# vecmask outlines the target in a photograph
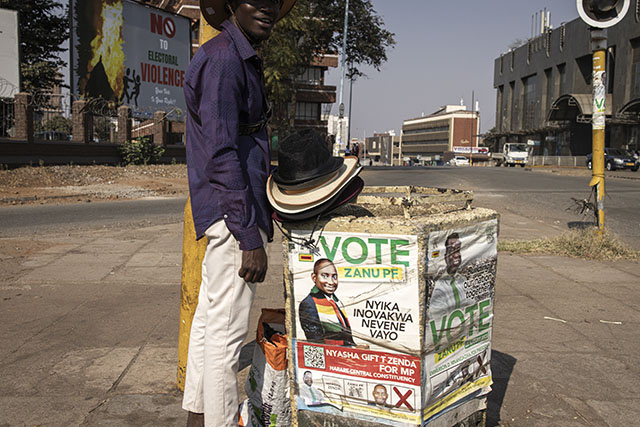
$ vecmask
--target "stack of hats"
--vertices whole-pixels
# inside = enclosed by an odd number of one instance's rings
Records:
[[[313,130],[305,130],[289,136],[278,145],[278,166],[269,177],[267,184],[267,197],[274,211],[274,219],[281,222],[293,222],[307,220],[330,212],[354,199],[363,190],[364,182],[358,175],[362,169],[356,156],[338,157],[332,156],[329,146],[321,134]]]

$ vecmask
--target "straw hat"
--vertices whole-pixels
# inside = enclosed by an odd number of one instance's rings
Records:
[[[225,6],[225,0],[200,0],[200,9],[205,19],[210,25],[219,30],[221,30],[221,26],[222,22],[229,18],[229,14]],[[283,0],[280,9],[280,13],[277,19],[278,21],[288,14],[297,0]]]
[[[314,180],[315,185],[311,187],[301,185],[297,188],[293,187],[284,188],[277,184],[274,179],[274,173],[269,177],[267,183],[267,196],[270,203],[275,210],[285,213],[292,214],[297,214],[316,207],[326,202],[338,193],[351,181],[356,177],[363,168],[359,165],[357,157],[350,156],[344,158],[344,164],[336,171],[326,175],[322,181]]]
[[[275,210],[272,216],[275,221],[282,222],[291,222],[304,221],[315,217],[321,214],[327,214],[348,203],[354,199],[362,190],[364,186],[364,182],[360,177],[356,176],[348,182],[348,184],[344,187],[335,195],[325,202],[314,208],[309,209],[297,214],[289,214]]]

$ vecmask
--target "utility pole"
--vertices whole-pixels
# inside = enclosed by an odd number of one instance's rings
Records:
[[[596,197],[596,221],[600,233],[604,232],[605,216],[604,208],[605,188],[604,161],[606,102],[606,70],[607,28],[614,26],[623,19],[630,7],[631,0],[576,0],[577,9],[581,19],[590,26],[593,57],[592,80],[593,111],[592,116],[592,177],[589,184]]]
[[[181,286],[178,355],[177,378],[177,385],[179,389],[184,391],[191,325],[198,301],[201,278],[201,269],[207,245],[206,239],[197,240],[191,206],[190,196],[185,205],[184,211]],[[204,16],[200,13],[199,45],[203,44],[220,33],[206,22]]]
[[[606,69],[605,71],[606,62],[605,58],[607,41],[607,29],[591,28],[591,39],[593,54],[593,75],[592,73],[593,97],[592,132],[592,178],[589,185],[593,188],[596,196],[596,217],[599,230],[604,231],[605,218],[604,203],[605,192],[604,159],[605,131]]]
[[[363,159],[365,164],[366,164],[367,154],[366,134],[366,129],[364,129],[363,132],[363,152],[364,150]]]
[[[472,99],[471,103],[472,107],[471,110],[472,114],[471,115],[470,136],[470,166],[473,166],[473,149],[474,121],[474,103],[475,101],[474,96],[474,92],[472,89]]]
[[[350,146],[351,140],[351,123],[352,99],[353,77],[351,74],[350,79],[350,84],[349,105],[348,119],[347,138],[347,148],[351,147]]]
[[[339,124],[338,143],[336,148],[334,145],[334,155],[338,155],[340,149],[342,145],[342,132],[344,113],[343,92],[346,67],[346,53],[347,41],[348,19],[349,0],[346,0],[345,11],[343,37],[342,49],[341,66],[341,76],[339,92]]]

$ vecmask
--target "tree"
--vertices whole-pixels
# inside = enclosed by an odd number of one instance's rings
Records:
[[[21,70],[22,90],[32,92],[39,92],[51,90],[54,85],[63,83],[59,70],[67,64],[56,54],[66,51],[62,46],[69,36],[68,7],[64,7],[60,1],[54,0],[0,0],[0,7],[19,11],[19,30],[21,58]]]
[[[36,131],[49,131],[56,132],[64,134],[71,134],[72,130],[72,120],[63,116],[55,116],[45,122],[36,122]]]
[[[275,106],[273,125],[282,134],[286,134],[290,126],[286,105],[291,104],[294,91],[293,78],[304,70],[319,54],[340,52],[342,45],[345,4],[345,0],[298,0],[291,13],[276,26],[272,35],[260,48],[260,54],[264,58],[266,87],[268,96]],[[356,77],[364,75],[363,66],[369,66],[378,71],[387,58],[386,51],[395,45],[394,34],[384,29],[384,22],[374,9],[370,0],[349,0],[349,24],[346,53],[349,66],[349,75]]]

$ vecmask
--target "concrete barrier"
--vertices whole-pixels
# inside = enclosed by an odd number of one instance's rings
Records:
[[[475,425],[484,425],[487,392],[492,382],[490,368],[493,301],[497,256],[498,215],[495,211],[471,207],[472,192],[418,187],[366,187],[355,204],[346,206],[327,219],[285,225],[284,255],[289,367],[294,425],[317,426],[369,426],[398,423],[409,425],[452,426],[464,420]]]

